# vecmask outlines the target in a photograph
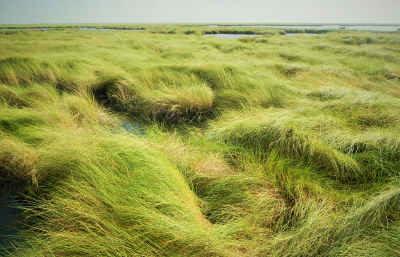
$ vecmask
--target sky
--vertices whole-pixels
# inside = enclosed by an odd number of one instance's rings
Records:
[[[131,0],[0,0],[0,24],[34,24],[53,23],[57,24],[66,23],[396,23],[400,24],[400,0],[229,0]]]

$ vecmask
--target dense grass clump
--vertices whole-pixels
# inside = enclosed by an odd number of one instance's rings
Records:
[[[170,255],[176,252],[201,256],[205,253],[211,256],[220,256],[217,249],[208,246],[208,227],[207,222],[202,216],[197,206],[196,200],[176,168],[165,160],[161,159],[159,153],[146,150],[142,144],[130,138],[124,139],[125,143],[120,145],[121,138],[115,137],[110,141],[97,138],[98,150],[95,160],[91,160],[91,155],[77,159],[77,165],[70,178],[64,178],[55,191],[49,192],[52,200],[42,201],[31,211],[42,220],[33,227],[32,231],[40,231],[42,226],[47,228],[41,235],[31,239],[33,244],[30,249],[17,251],[17,255],[31,256],[44,255],[89,255],[93,254],[105,256],[117,253],[121,256],[149,256]],[[113,167],[103,168],[108,158],[113,158],[114,163]],[[41,242],[47,244],[46,248],[40,247]],[[68,154],[69,149],[63,151]],[[72,239],[69,233],[73,234]]]
[[[213,132],[220,140],[249,149],[255,152],[263,152],[267,154],[275,150],[282,155],[288,157],[297,159],[303,161],[304,165],[311,165],[318,169],[326,170],[332,176],[344,181],[348,181],[361,179],[360,169],[357,163],[349,157],[330,147],[312,136],[296,131],[295,127],[285,123],[285,121],[278,122],[277,117],[290,114],[278,112],[274,114],[268,113],[260,113],[251,117],[251,116],[243,120],[234,117],[240,115],[238,112],[230,115],[230,119],[221,124],[216,124]]]
[[[0,60],[0,82],[7,84],[30,84],[34,82],[56,82],[57,78],[56,70],[47,63],[42,63],[36,60],[31,58],[12,57]]]
[[[183,86],[173,85],[166,85],[161,82],[154,89],[142,82],[136,82],[122,81],[117,78],[111,78],[103,81],[95,87],[93,91],[96,98],[102,103],[116,110],[126,112],[133,116],[154,120],[163,121],[174,123],[185,122],[198,122],[208,118],[213,113],[214,105],[214,92],[206,84],[197,82],[197,84]]]
[[[55,26],[47,31],[1,32],[0,41],[0,191],[12,195],[21,211],[13,227],[3,230],[0,255],[11,256],[191,256],[207,257],[316,256],[396,256],[400,253],[399,221],[400,121],[400,65],[400,34],[394,33],[302,30],[284,31],[265,28],[212,29],[195,25],[166,25],[148,24],[143,26],[129,25],[95,26],[114,30],[79,31],[77,26]],[[246,34],[255,36],[233,40],[203,36],[212,33]],[[293,36],[279,36],[287,33],[297,33]]]

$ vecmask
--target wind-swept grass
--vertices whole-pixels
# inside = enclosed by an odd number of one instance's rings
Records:
[[[150,150],[142,143],[130,138],[123,139],[118,136],[103,141],[99,136],[93,149],[97,154],[87,152],[82,156],[70,157],[77,160],[75,170],[57,186],[57,190],[49,192],[51,199],[42,201],[32,210],[33,214],[42,220],[30,229],[41,233],[30,239],[32,244],[29,248],[18,250],[14,254],[27,256],[50,255],[89,255],[93,254],[105,256],[116,254],[120,256],[150,256],[169,255],[179,252],[190,255],[224,256],[220,250],[209,244],[209,226],[199,210],[194,196],[175,167],[165,159],[160,158],[160,154]],[[109,158],[113,159],[114,165],[104,168]],[[64,149],[65,154],[76,149]],[[46,248],[41,247],[42,242],[46,242]],[[91,149],[85,146],[86,152]]]
[[[42,63],[38,61],[31,58],[12,57],[10,58],[2,59],[0,62],[0,82],[8,84],[30,84],[34,82],[56,82],[57,78],[56,70],[50,65],[46,63]]]
[[[220,124],[216,123],[212,131],[220,141],[227,141],[234,145],[238,145],[256,152],[263,152],[267,154],[274,150],[285,156],[303,161],[305,165],[312,165],[317,169],[322,169],[327,171],[332,176],[344,181],[358,180],[361,176],[361,172],[359,167],[355,161],[334,149],[332,149],[319,140],[301,132],[296,131],[295,127],[285,123],[284,117],[280,119],[277,118],[291,115],[285,112],[272,112],[271,111],[252,114],[248,114],[246,119],[240,119],[236,117],[244,114],[236,113],[230,114],[230,119]]]
[[[340,31],[310,35],[285,36],[270,28],[217,29],[218,32],[258,34],[255,38],[237,40],[203,37],[211,29],[194,25],[148,25],[115,25],[116,31],[78,31],[76,26],[66,26],[59,30],[1,33],[0,42],[0,189],[16,191],[23,210],[19,223],[17,237],[7,250],[9,256],[238,256],[395,256],[399,254],[399,207],[400,133],[399,53],[399,33],[380,33]],[[141,27],[144,31],[128,30]]]
[[[398,189],[394,188],[385,192],[369,200],[364,206],[352,211],[348,215],[341,218],[333,215],[332,211],[326,208],[316,211],[309,216],[305,224],[296,231],[287,232],[277,237],[272,247],[271,257],[276,255],[283,256],[342,256],[346,251],[351,252],[363,252],[356,248],[356,246],[366,240],[367,236],[374,233],[372,229],[377,226],[383,229],[377,233],[381,233],[387,229],[387,225],[391,217],[399,215],[396,205],[398,194]],[[389,250],[385,244],[377,245],[378,247],[369,250],[376,253],[376,256],[384,256],[383,254],[388,251],[397,252],[399,249],[396,244]],[[395,238],[393,242],[397,242]],[[365,249],[366,253],[369,249]]]

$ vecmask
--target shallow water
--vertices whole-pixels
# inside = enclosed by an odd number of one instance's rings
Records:
[[[229,39],[235,39],[247,37],[254,37],[258,35],[250,34],[206,34],[203,36],[208,37],[213,37]]]
[[[14,194],[10,192],[0,192],[0,256],[4,250],[11,246],[11,243],[16,240],[17,229],[16,224],[21,213],[21,211],[18,207],[22,205],[16,198]]]
[[[145,135],[145,130],[141,124],[134,122],[128,122],[123,124],[123,127],[126,132],[141,136]]]
[[[214,28],[266,28],[289,29],[306,29],[329,30],[354,30],[373,31],[392,32],[396,31],[400,29],[400,25],[398,26],[394,26],[380,25],[382,26],[374,25],[350,25],[346,26],[338,25],[309,25],[305,26],[299,25],[231,25],[233,26],[225,25],[210,25],[207,27]]]

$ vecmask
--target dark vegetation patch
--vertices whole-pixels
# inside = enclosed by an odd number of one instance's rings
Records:
[[[396,123],[398,121],[397,118],[385,112],[379,111],[375,109],[370,109],[366,113],[364,109],[360,112],[353,112],[350,118],[350,122],[354,122],[356,124],[362,129],[373,127],[386,128],[390,127]]]
[[[102,77],[99,82],[95,85],[94,85],[92,90],[94,96],[99,103],[106,106],[112,106],[118,111],[122,111],[122,107],[118,106],[116,101],[111,97],[112,95],[112,90],[113,92],[117,86],[123,81],[123,78],[119,77],[110,76],[108,77]]]
[[[352,36],[350,37],[343,37],[343,43],[349,45],[357,45],[359,46],[365,44],[372,44],[377,43],[377,41],[370,37]]]
[[[257,32],[248,30],[214,30],[210,31],[205,31],[202,33],[206,35],[213,34],[240,34],[253,35],[257,34]]]
[[[392,72],[385,72],[384,77],[388,80],[398,80],[400,79],[400,75]]]
[[[0,84],[0,103],[5,103],[9,106],[15,107],[18,108],[28,107],[29,105],[29,103],[14,90],[11,88],[7,86],[1,86]]]
[[[157,34],[166,34],[168,35],[177,34],[177,31],[175,30],[169,30],[167,31],[153,31],[150,33]]]
[[[5,36],[10,35],[14,35],[25,34],[25,32],[23,31],[1,31],[0,29],[0,35],[4,35]]]
[[[276,64],[275,67],[281,74],[289,78],[293,78],[301,72],[305,71],[306,70],[302,67],[291,65],[286,65]]]
[[[345,144],[341,146],[339,150],[347,154],[353,154],[362,153],[368,151],[370,148],[369,144],[365,142],[350,142],[352,143]]]
[[[341,94],[337,92],[337,89],[332,88],[334,89],[323,89],[312,91],[306,95],[312,98],[317,99],[321,101],[325,101],[336,100],[340,99],[344,97],[344,94]]]
[[[318,29],[286,29],[284,30],[279,32],[280,35],[293,34],[325,34],[331,32],[330,30]]]
[[[2,117],[0,117],[0,130],[1,130],[5,132],[13,134],[17,134],[20,130],[30,126],[33,126],[42,124],[42,122],[37,116],[33,114],[29,114],[25,115],[24,113],[19,114],[16,110],[15,112],[3,113]]]
[[[264,38],[250,37],[246,37],[242,38],[239,38],[238,41],[244,43],[260,43],[264,44],[268,43],[268,40]]]
[[[331,46],[327,45],[317,45],[315,46],[314,47],[313,45],[312,50],[320,51],[325,50],[327,50],[331,49]]]
[[[300,56],[296,55],[289,54],[285,53],[280,53],[279,56],[284,59],[291,62],[297,62],[302,60],[302,58]]]
[[[196,31],[192,30],[188,30],[183,32],[185,33],[183,34],[189,35],[196,34]]]

